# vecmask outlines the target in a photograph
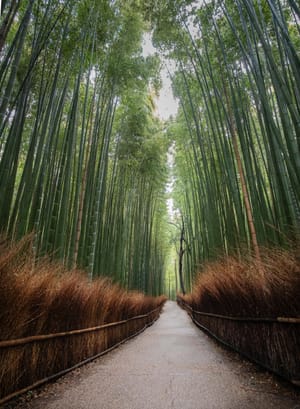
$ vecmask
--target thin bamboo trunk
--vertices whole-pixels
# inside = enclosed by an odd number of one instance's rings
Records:
[[[0,28],[0,52],[1,52],[5,44],[6,38],[13,22],[17,12],[20,4],[20,0],[12,0],[9,10],[7,12]]]
[[[241,183],[241,186],[246,212],[253,249],[258,265],[261,274],[263,271],[263,267],[261,259],[260,251],[257,239],[257,235],[254,223],[252,211],[249,196],[248,190],[245,177],[241,158],[238,145],[236,128],[235,121],[228,95],[226,85],[224,85],[224,91],[228,113],[228,117],[233,146],[239,174]]]

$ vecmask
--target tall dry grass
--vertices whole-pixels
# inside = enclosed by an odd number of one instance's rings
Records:
[[[291,316],[300,316],[300,252],[276,249],[263,249],[262,254],[263,273],[262,275],[255,258],[249,257],[242,260],[236,257],[230,257],[205,265],[202,272],[198,276],[194,284],[192,293],[185,296],[178,295],[195,309],[207,312],[235,316],[264,317]]]
[[[293,251],[274,249],[265,249],[262,253],[262,262],[263,268],[251,257],[242,261],[234,257],[229,257],[214,263],[207,264],[195,282],[193,292],[185,296],[178,294],[178,302],[183,301],[193,308],[192,316],[196,323],[206,329],[217,338],[257,363],[299,385],[300,385],[300,322],[283,323],[276,321],[278,317],[295,318],[300,318],[300,264],[299,251]],[[256,320],[244,321],[232,320],[198,314],[197,311],[232,317],[255,318]],[[267,317],[274,321],[263,321]]]
[[[163,305],[165,297],[154,298],[133,292],[127,292],[104,277],[90,283],[82,271],[67,271],[60,263],[51,263],[44,259],[33,265],[31,249],[31,237],[27,237],[17,243],[11,243],[4,239],[0,239],[0,341],[23,338],[35,335],[56,333],[98,326],[107,323],[116,322],[149,312]],[[121,326],[98,332],[34,343],[11,349],[0,349],[0,398],[35,382],[69,367],[108,348],[135,333],[145,325],[145,319]],[[150,319],[157,317],[160,309]]]

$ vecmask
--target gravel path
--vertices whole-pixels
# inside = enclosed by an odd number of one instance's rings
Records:
[[[168,302],[159,320],[142,334],[109,354],[78,370],[74,371],[54,384],[47,386],[37,397],[17,407],[36,409],[214,409],[287,409],[300,409],[300,393],[248,362],[240,359],[236,354],[224,349],[193,325],[186,313],[173,302]]]

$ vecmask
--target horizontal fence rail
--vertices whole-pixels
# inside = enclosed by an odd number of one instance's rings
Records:
[[[181,299],[177,297],[177,302],[182,308],[186,310],[195,324],[223,344],[241,354],[252,361],[272,372],[288,380],[294,384],[300,387],[300,318],[296,317],[254,317],[232,316],[210,313],[193,309],[191,306]]]
[[[2,341],[0,341],[0,348],[10,348],[35,342],[44,341],[51,339],[59,338],[64,337],[94,332],[118,326],[123,325],[133,320],[137,320],[142,319],[147,317],[159,309],[158,308],[154,310],[147,314],[141,315],[124,320],[112,323],[105,324],[98,326],[75,330],[57,333],[33,336],[17,339]]]
[[[125,342],[141,333],[157,319],[162,309],[162,305],[147,313],[116,322],[103,324],[98,326],[56,333],[31,336],[17,339],[13,339],[0,341],[0,383],[4,377],[9,376],[13,379],[18,380],[15,385],[12,385],[11,390],[0,391],[0,406],[14,398],[46,383],[54,380],[79,367],[109,352]],[[31,359],[38,362],[34,372],[21,377],[20,373],[6,374],[9,370],[9,364],[12,359],[20,360],[22,371],[25,366],[25,358],[29,364]],[[43,356],[47,355],[52,357],[52,354],[62,366],[59,371],[57,366],[54,372],[48,369],[42,364]],[[85,344],[89,344],[84,358],[78,359],[72,355],[72,349],[82,345],[84,350]],[[80,337],[88,337],[93,337],[93,340],[87,339],[81,340]],[[67,358],[66,355],[71,353],[72,356]],[[90,355],[88,351],[95,351]]]
[[[178,298],[177,303],[180,305],[185,309],[192,311],[193,314],[202,316],[219,318],[225,320],[237,321],[252,322],[264,322],[277,323],[275,322],[289,324],[291,323],[296,324],[300,324],[300,318],[288,317],[277,317],[273,318],[265,317],[253,317],[233,316],[229,316],[218,314],[211,313],[200,311],[195,310],[187,304],[179,299]]]

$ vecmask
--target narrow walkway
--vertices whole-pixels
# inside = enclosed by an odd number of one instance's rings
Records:
[[[34,400],[22,407],[37,409],[182,409],[286,409],[300,409],[299,393],[283,385],[277,385],[272,376],[258,369],[253,365],[240,359],[236,354],[226,351],[193,325],[186,313],[173,302],[168,302],[160,319],[141,335],[125,344],[111,353],[78,370],[49,386]]]

